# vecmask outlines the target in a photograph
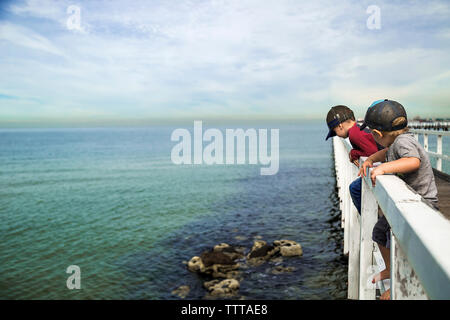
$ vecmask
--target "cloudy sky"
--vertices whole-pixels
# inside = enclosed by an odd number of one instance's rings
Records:
[[[395,99],[405,106],[410,116],[450,116],[450,1],[400,1],[322,0],[318,1],[282,0],[241,0],[185,1],[181,0],[145,1],[39,1],[2,1],[0,5],[0,124],[128,121],[139,119],[216,118],[238,118],[323,119],[330,106],[346,103],[361,118],[372,101],[384,98]],[[374,20],[374,11],[368,9],[372,4],[379,8],[380,20]],[[379,29],[374,28],[378,21]]]

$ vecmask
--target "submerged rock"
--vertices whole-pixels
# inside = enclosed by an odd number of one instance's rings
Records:
[[[283,258],[282,256],[278,256],[278,257],[271,258],[270,261],[276,264],[277,266],[277,264],[281,264],[283,262]]]
[[[243,279],[242,278],[242,272],[238,270],[231,270],[227,271],[221,270],[220,271],[212,273],[212,277],[215,278],[236,279],[239,280]]]
[[[173,295],[176,295],[183,299],[188,295],[190,291],[190,287],[186,285],[183,285],[174,290],[172,292]]]
[[[212,297],[218,297],[227,298],[232,297],[236,295],[239,289],[240,285],[239,281],[235,279],[227,279],[222,281],[218,280],[214,280],[210,281],[204,283],[204,287],[209,291],[209,295]]]
[[[285,273],[289,273],[294,271],[296,269],[293,267],[275,266],[274,268],[270,268],[266,269],[266,273],[271,273],[275,275]]]

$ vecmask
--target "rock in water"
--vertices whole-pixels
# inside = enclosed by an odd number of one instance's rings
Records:
[[[224,249],[229,248],[230,248],[230,245],[226,243],[221,243],[219,244],[214,246],[213,251],[218,252],[222,252]]]
[[[215,278],[230,278],[237,277],[241,274],[235,270],[239,268],[239,264],[234,262],[228,255],[221,252],[208,251],[202,253],[200,257],[194,256],[188,263],[188,269],[193,272],[208,274]]]
[[[256,240],[258,241],[254,241],[254,244],[248,256],[249,259],[256,258],[262,258],[267,259],[274,255],[274,254],[278,252],[278,248],[275,247],[267,244],[265,241],[260,241]]]
[[[274,246],[279,248],[279,250],[282,256],[301,256],[303,253],[302,248],[300,244],[294,241],[290,240],[277,240],[273,242]]]
[[[252,249],[251,247],[251,251],[253,251],[262,247],[266,245],[267,244],[266,241],[260,240],[255,240]]]
[[[172,291],[172,294],[175,295],[176,295],[183,299],[189,294],[190,290],[189,286],[185,285],[183,285],[178,288]]]
[[[255,250],[250,252],[249,257],[250,258],[256,258],[265,257],[275,248],[272,246],[267,244]]]
[[[212,251],[207,251],[202,253],[200,257],[206,267],[216,264],[226,265],[230,265],[234,264],[234,261],[227,255],[222,252]]]
[[[270,268],[265,271],[269,273],[276,274],[295,271],[295,267],[287,267],[279,265],[283,262],[282,256],[300,256],[303,254],[301,245],[295,241],[289,240],[275,240],[271,246],[262,240],[255,240],[253,246],[247,256],[247,263],[243,260],[245,248],[241,247],[234,247],[224,243],[219,244],[209,251],[205,251],[199,256],[192,257],[187,266],[190,271],[205,274],[217,278],[225,278],[225,280],[217,279],[203,283],[208,292],[207,298],[224,297],[226,298],[235,296],[239,289],[242,272],[238,269],[244,269],[260,265],[268,261],[277,264],[274,268]],[[189,292],[189,287],[185,286],[181,287],[171,292],[183,298],[185,298]]]
[[[192,272],[205,272],[206,268],[201,258],[197,256],[195,256],[191,258],[187,265],[189,270]]]
[[[220,252],[226,255],[231,259],[234,261],[235,260],[240,259],[244,257],[243,253],[238,251],[238,248],[236,248],[225,243],[221,243],[221,244],[215,246],[213,249],[214,252]]]
[[[256,266],[260,265],[278,253],[279,249],[280,248],[269,245],[264,241],[256,240],[250,252],[247,256],[247,260],[248,264],[252,266]]]
[[[227,279],[222,281],[218,280],[214,280],[210,281],[204,283],[204,287],[209,291],[209,295],[212,297],[218,297],[227,298],[235,296],[239,290],[240,284],[236,279]]]

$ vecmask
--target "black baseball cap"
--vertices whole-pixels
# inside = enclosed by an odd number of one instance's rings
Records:
[[[407,116],[406,112],[404,108],[401,104],[397,102],[392,100],[385,99],[383,100],[378,100],[372,103],[368,109],[366,113],[363,125],[359,128],[362,130],[367,127],[372,129],[376,129],[382,131],[393,131],[402,129],[407,126],[407,121],[397,126],[393,126],[392,122],[399,117],[403,117],[407,120]]]
[[[349,108],[343,105],[339,105],[331,108],[327,115],[326,121],[329,129],[328,136],[327,134],[326,140],[336,135],[335,131],[333,129],[339,125],[341,123],[347,120],[355,120],[355,118],[352,110]]]

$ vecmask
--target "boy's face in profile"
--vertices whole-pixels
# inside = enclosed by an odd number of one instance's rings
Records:
[[[336,135],[342,138],[347,138],[348,134],[348,130],[345,130],[344,126],[341,124],[340,124],[334,128],[333,127],[333,131],[337,134]]]
[[[370,131],[375,141],[379,144],[384,147],[389,147],[392,143],[394,139],[386,135],[384,135],[378,130],[374,129],[370,129]]]

